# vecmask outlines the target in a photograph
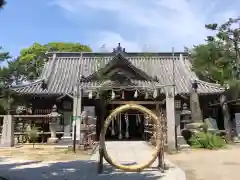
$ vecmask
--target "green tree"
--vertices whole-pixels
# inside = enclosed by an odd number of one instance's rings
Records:
[[[202,79],[213,82],[217,82],[221,84],[228,84],[230,87],[230,93],[234,99],[240,96],[240,48],[239,49],[240,44],[240,28],[237,26],[240,22],[240,18],[231,18],[225,23],[220,25],[216,24],[217,23],[205,25],[206,28],[217,33],[213,36],[207,36],[206,44],[202,44],[194,47],[191,52],[191,56],[193,67],[195,71]]]
[[[44,62],[46,52],[50,52],[54,51],[59,52],[91,52],[91,50],[88,46],[77,43],[52,42],[47,44],[42,45],[37,43],[35,43],[31,46],[22,50],[19,57],[15,58],[16,59],[11,59],[9,52],[0,51],[0,62],[4,62],[6,66],[0,66],[0,105],[3,109],[7,109],[9,105],[7,102],[9,101],[8,97],[10,92],[8,92],[8,86],[14,84],[21,84],[25,80],[31,80],[35,79],[40,75]],[[0,50],[2,50],[1,46]]]
[[[48,52],[92,52],[91,48],[86,45],[83,45],[79,43],[72,43],[56,42],[53,42],[42,45],[38,43],[35,43],[31,46],[22,50],[18,61],[25,73],[22,75],[24,76],[29,80],[35,79],[40,75],[44,62],[44,60],[46,57],[45,53]]]
[[[6,3],[6,1],[4,0],[0,0],[0,8],[3,8]]]
[[[220,25],[216,23],[212,24],[205,25],[206,28],[210,30],[215,32],[215,36],[208,36],[205,44],[201,44],[197,46],[191,50],[191,56],[193,68],[199,77],[207,81],[213,82],[217,82],[221,84],[229,84],[228,98],[235,99],[239,98],[240,94],[240,51],[239,47],[240,43],[240,27],[239,29],[240,18],[230,18],[228,21]],[[224,103],[225,100],[220,102],[223,109],[224,123],[226,131],[226,140],[229,141],[231,140],[231,125],[229,111],[226,103]]]
[[[5,52],[1,51],[4,49],[0,46],[0,62],[3,62],[11,58],[9,54],[9,52]]]

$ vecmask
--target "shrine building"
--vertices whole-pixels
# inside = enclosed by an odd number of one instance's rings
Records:
[[[211,109],[208,103],[216,99],[225,91],[219,84],[215,84],[202,81],[197,76],[192,70],[188,53],[184,52],[157,52],[159,53],[127,52],[120,44],[111,52],[48,52],[42,72],[37,80],[28,84],[20,85],[11,88],[17,96],[23,97],[26,103],[31,104],[32,108],[33,114],[48,113],[55,104],[58,112],[63,115],[58,123],[59,127],[58,130],[61,138],[72,136],[72,118],[80,115],[83,110],[87,111],[89,116],[96,117],[96,132],[98,136],[101,122],[117,107],[124,104],[133,103],[142,105],[154,111],[161,111],[165,116],[167,126],[167,144],[174,146],[176,133],[175,130],[176,122],[180,123],[181,119],[180,115],[184,104],[190,109],[190,97],[193,87],[197,86],[197,93],[199,97],[200,107],[203,114],[203,118],[208,117],[210,112],[214,118],[219,117],[218,109]],[[129,111],[118,115],[118,123],[110,125],[106,139],[141,139],[143,131],[142,125],[144,121],[145,116],[139,112],[133,111]],[[103,91],[109,100],[103,102],[99,96]],[[126,119],[129,120],[129,129],[126,131]],[[77,132],[79,129],[80,124],[77,124]],[[45,131],[50,131],[46,128]]]

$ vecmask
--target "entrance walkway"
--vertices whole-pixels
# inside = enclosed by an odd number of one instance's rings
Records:
[[[141,164],[147,162],[151,157],[153,151],[152,148],[146,142],[142,141],[111,141],[106,143],[107,150],[112,159],[113,158],[116,162],[126,165]],[[157,167],[157,159],[152,166],[151,167],[151,168],[145,170],[139,173],[127,172],[123,172],[110,167],[107,162],[104,162],[104,171],[103,175],[108,176],[109,176],[109,180],[117,179],[118,180],[161,180],[185,180],[185,174],[181,169],[174,167],[173,166],[170,162],[166,160],[166,163],[172,167],[165,173],[161,173],[156,167]],[[98,161],[98,152],[91,157],[91,161],[92,160]],[[111,168],[111,174],[109,174],[109,168]]]
[[[173,167],[164,174],[155,168],[157,164],[155,162],[152,168],[147,169],[140,173],[132,173],[124,172],[115,169],[109,165],[105,161],[104,166],[104,170],[103,174],[99,175],[97,173],[98,151],[95,155],[94,153],[89,160],[80,160],[64,162],[58,161],[53,162],[29,161],[17,159],[9,158],[0,158],[0,180],[1,176],[5,177],[9,180],[53,180],[120,180],[185,180],[185,174],[178,168]],[[110,155],[117,161],[121,163],[128,164],[141,163],[148,160],[152,152],[151,147],[144,142],[138,141],[115,141],[113,142],[106,142],[107,148]]]

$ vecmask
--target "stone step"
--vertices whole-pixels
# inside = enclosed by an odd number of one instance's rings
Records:
[[[238,137],[234,137],[233,140],[234,143],[239,144],[240,142],[240,137],[236,136]]]
[[[186,144],[180,144],[182,145],[178,145],[179,150],[190,150],[190,145]]]
[[[67,138],[61,138],[59,142],[58,141],[57,145],[66,146],[71,146],[73,143],[73,141],[71,137]]]
[[[177,136],[178,148],[180,150],[189,150],[190,149],[190,145],[187,144],[186,141],[183,136]]]
[[[183,136],[177,136],[177,139],[178,145],[187,144],[186,141]]]
[[[232,141],[237,144],[240,144],[240,139],[236,140]]]
[[[56,149],[68,149],[72,147],[73,146],[67,145],[57,145],[53,148]]]

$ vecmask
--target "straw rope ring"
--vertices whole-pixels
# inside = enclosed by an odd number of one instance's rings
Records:
[[[107,118],[104,123],[103,131],[101,132],[100,137],[100,145],[103,149],[103,152],[105,160],[111,165],[116,168],[126,171],[134,172],[138,172],[142,170],[151,166],[157,158],[158,154],[161,149],[161,144],[160,137],[161,139],[160,132],[160,120],[152,111],[147,108],[140,105],[132,104],[127,104],[116,108]],[[150,116],[156,128],[155,127],[156,139],[156,145],[153,152],[151,159],[147,162],[143,164],[131,165],[132,166],[126,165],[118,164],[115,160],[110,157],[107,151],[105,141],[105,137],[107,129],[110,124],[114,119],[115,116],[120,113],[131,109],[137,110]]]

